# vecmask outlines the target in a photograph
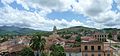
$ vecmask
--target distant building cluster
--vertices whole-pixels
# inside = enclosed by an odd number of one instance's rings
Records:
[[[70,39],[65,39],[59,35],[57,33],[57,29],[55,25],[53,29],[53,33],[52,35],[48,35],[50,36],[48,37],[43,36],[41,37],[46,39],[46,42],[45,49],[49,51],[50,46],[54,44],[59,44],[64,47],[64,48],[66,52],[66,56],[113,56],[115,51],[116,51],[115,48],[112,48],[111,44],[120,44],[118,43],[112,43],[108,42],[108,33],[104,33],[98,32],[92,33],[92,35],[86,36],[81,36],[81,42],[78,42],[75,40],[77,35],[75,34],[70,37]],[[11,40],[4,42],[1,44],[0,45],[0,55],[6,52],[6,53],[10,53],[11,55],[11,56],[16,53],[20,51],[22,49],[27,46],[29,46],[29,41],[30,43],[31,36],[22,36],[20,37],[16,37],[16,39]],[[118,33],[114,34],[116,33],[112,34],[113,38],[111,39],[117,40],[117,35],[115,35],[120,33]]]

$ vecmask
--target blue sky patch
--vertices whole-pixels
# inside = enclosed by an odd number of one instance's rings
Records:
[[[81,14],[75,13],[71,11],[59,12],[54,11],[54,12],[51,13],[47,15],[48,18],[53,19],[60,19],[58,20],[63,19],[65,19],[69,21],[73,20],[73,19],[84,22],[88,19],[85,18],[88,18],[83,16],[85,15]]]
[[[25,10],[23,6],[21,4],[17,4],[17,2],[16,1],[12,2],[11,4],[9,4],[12,8],[20,10]]]
[[[1,0],[0,1],[0,7],[4,7],[4,5],[1,1]]]
[[[27,10],[20,4],[19,4],[15,1],[10,4],[8,5],[15,9],[28,11],[29,12],[35,12],[36,9],[31,7],[29,7],[29,10]]]
[[[113,0],[112,9],[111,10],[113,11],[120,12],[120,11],[117,7],[117,5],[114,0]]]

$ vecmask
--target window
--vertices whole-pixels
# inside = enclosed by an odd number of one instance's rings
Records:
[[[106,38],[106,35],[105,36]]]
[[[96,35],[95,36],[96,38]]]
[[[69,55],[70,56],[72,56],[70,52]]]
[[[101,42],[101,37],[100,40]]]
[[[89,47],[85,46],[85,50],[89,49],[87,48]]]
[[[86,56],[88,56],[87,52],[85,55]]]
[[[101,50],[101,46],[98,46],[98,50]]]
[[[101,35],[100,36],[101,38]]]
[[[104,35],[101,36],[104,37]]]
[[[98,54],[98,56],[101,56],[101,54]]]
[[[94,56],[94,54],[91,54],[91,56]]]
[[[107,56],[110,56],[110,54],[107,54]]]
[[[94,51],[94,46],[91,46],[91,50]]]

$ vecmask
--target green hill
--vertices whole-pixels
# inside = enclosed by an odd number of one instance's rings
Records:
[[[47,31],[35,30],[27,28],[21,28],[13,26],[1,26],[0,29],[0,35],[8,35],[6,34],[13,35],[32,35],[34,33],[38,32],[43,34],[44,33],[49,33]]]
[[[76,26],[74,27],[66,28],[58,30],[58,34],[62,35],[61,34],[63,35],[64,33],[64,35],[69,34],[81,34],[85,35],[94,33],[95,32],[108,32],[106,33],[113,32],[120,31],[120,29],[113,28],[109,28],[99,29],[86,27],[80,26]],[[32,35],[34,33],[38,32],[42,34],[43,35],[48,35],[52,33],[51,31],[47,31],[37,30],[27,28],[23,28],[12,26],[0,26],[0,35],[7,35],[5,34],[14,35]]]

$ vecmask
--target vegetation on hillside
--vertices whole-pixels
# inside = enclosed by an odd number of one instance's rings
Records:
[[[75,41],[80,42],[81,42],[81,35],[78,35],[75,40]]]
[[[0,36],[12,35],[13,36],[18,35],[16,36],[21,35],[32,35],[37,32],[41,33],[43,35],[51,34],[51,32],[38,30],[35,30],[27,28],[23,28],[12,26],[1,26],[0,29]]]

